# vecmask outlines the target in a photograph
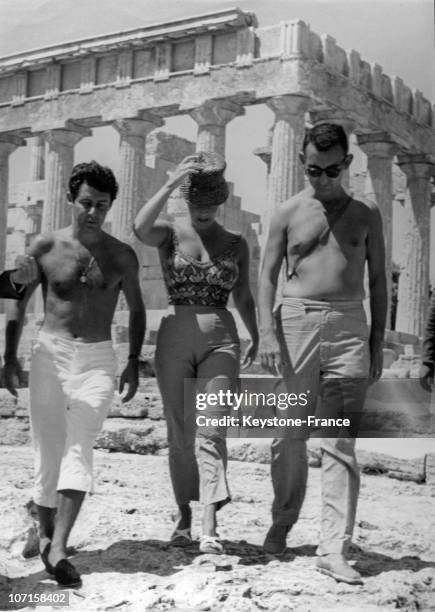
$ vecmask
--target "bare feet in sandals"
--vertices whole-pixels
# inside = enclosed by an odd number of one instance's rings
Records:
[[[200,540],[199,550],[203,553],[216,554],[222,554],[224,550],[223,546],[219,539],[219,536],[216,531],[217,525],[216,513],[217,511],[217,504],[209,504],[204,507],[204,512],[202,524],[202,534]]]
[[[200,552],[204,553],[213,554],[223,554],[224,550],[223,546],[219,539],[218,535],[215,536],[203,535],[200,538],[200,543],[199,548]]]
[[[175,521],[176,525],[175,529],[171,537],[170,541],[173,546],[180,547],[188,546],[192,544],[191,527],[191,510],[189,504],[179,506],[178,514],[172,519]]]

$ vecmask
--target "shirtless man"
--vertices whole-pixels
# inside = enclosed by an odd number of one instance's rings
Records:
[[[13,314],[8,320],[6,332],[5,379],[7,388],[14,393],[14,377],[20,370],[16,352],[27,302],[38,283],[42,283],[45,318],[33,348],[30,371],[30,412],[35,451],[35,481],[34,500],[38,509],[41,557],[47,570],[61,585],[74,586],[81,583],[80,574],[67,559],[67,540],[85,495],[92,487],[92,446],[107,414],[113,397],[116,368],[116,359],[111,340],[111,325],[120,291],[124,292],[130,310],[129,327],[130,356],[120,379],[120,393],[127,386],[124,402],[134,397],[138,384],[138,360],[145,331],[145,312],[138,280],[138,261],[132,248],[104,232],[102,226],[117,194],[118,186],[112,171],[94,162],[75,165],[70,178],[68,199],[72,209],[72,226],[38,237],[28,252],[37,260],[41,277],[29,286],[22,301],[17,303]]]
[[[297,416],[303,418],[312,415],[331,417],[346,415],[354,417],[353,430],[335,430],[334,437],[322,437],[322,511],[320,543],[317,564],[320,571],[351,584],[361,583],[361,576],[347,563],[346,554],[352,536],[359,490],[359,472],[354,453],[354,434],[363,405],[368,381],[376,381],[382,373],[382,350],[387,304],[383,237],[381,216],[376,205],[355,200],[348,196],[341,185],[342,173],[351,163],[346,135],[341,126],[321,123],[306,134],[301,155],[310,186],[279,206],[272,220],[261,274],[259,298],[260,333],[260,356],[263,366],[270,371],[282,371],[288,392],[309,392],[310,402]],[[297,433],[288,427],[283,438],[273,440],[271,471],[275,497],[272,508],[273,523],[263,545],[267,553],[280,554],[286,549],[286,536],[298,517],[304,498],[307,474],[306,440],[309,431]],[[275,321],[272,313],[278,277],[283,259],[287,261],[287,276],[283,289],[283,295]],[[362,303],[364,296],[363,280],[366,261],[368,265],[370,294],[371,330],[369,335]]]

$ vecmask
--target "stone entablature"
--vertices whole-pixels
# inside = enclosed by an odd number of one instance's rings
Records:
[[[272,97],[295,93],[308,96],[312,108],[336,108],[352,114],[360,133],[377,129],[387,131],[398,145],[409,150],[432,154],[435,146],[432,105],[419,91],[408,88],[399,77],[389,78],[378,64],[369,64],[354,50],[344,51],[331,36],[315,34],[303,21],[297,20],[257,29],[255,16],[235,8],[196,17],[18,54],[0,59],[0,132],[19,131],[22,135],[55,128],[65,128],[69,119],[88,127],[103,125],[122,117],[140,117],[142,111],[153,111],[164,117],[189,112],[209,99],[230,98],[244,105],[263,102]]]
[[[123,32],[89,38],[6,56],[0,60],[0,102],[17,104],[24,99],[44,97],[55,97],[62,92],[77,90],[87,94],[97,87],[114,83],[119,87],[128,86],[131,81],[147,79],[164,80],[172,73],[191,71],[201,74],[210,70],[210,66],[236,61],[242,64],[252,55],[245,29],[256,23],[255,15],[235,9],[229,9],[167,23],[157,24]]]

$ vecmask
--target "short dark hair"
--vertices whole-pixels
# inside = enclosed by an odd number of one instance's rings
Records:
[[[323,123],[314,126],[313,128],[306,130],[303,143],[303,152],[305,152],[307,145],[311,143],[320,151],[324,152],[329,150],[339,144],[347,155],[348,151],[348,139],[342,126],[338,124],[328,123]]]
[[[109,167],[102,166],[94,160],[90,162],[81,163],[74,165],[69,181],[69,189],[73,201],[75,200],[82,184],[86,183],[91,187],[105,193],[109,193],[112,202],[116,198],[118,191],[118,184],[112,171]]]

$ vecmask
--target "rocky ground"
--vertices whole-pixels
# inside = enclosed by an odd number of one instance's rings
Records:
[[[169,540],[173,527],[171,516],[174,510],[167,466],[166,432],[161,403],[155,380],[145,371],[136,399],[125,406],[117,399],[98,439],[95,454],[95,492],[87,498],[71,536],[72,560],[82,574],[83,587],[69,591],[69,609],[73,611],[178,611],[245,612],[265,610],[307,612],[366,612],[390,610],[423,611],[435,610],[435,451],[429,439],[414,440],[415,453],[384,455],[386,446],[375,441],[374,449],[358,449],[358,459],[364,471],[360,500],[351,561],[364,577],[364,586],[347,586],[319,573],[315,570],[315,549],[318,538],[320,503],[320,452],[310,447],[310,471],[307,495],[300,519],[290,535],[286,554],[279,559],[264,555],[261,545],[269,525],[272,492],[269,474],[269,440],[229,440],[229,480],[234,500],[219,513],[219,531],[225,544],[226,555],[200,555],[197,543],[185,549],[170,547]],[[17,405],[6,391],[0,391],[0,461],[3,468],[0,484],[0,610],[32,610],[36,606],[19,600],[25,597],[44,594],[46,599],[60,594],[56,584],[45,571],[38,557],[23,557],[23,552],[35,547],[35,524],[25,506],[31,497],[32,473],[32,455],[27,408],[27,390],[22,388]],[[198,538],[201,507],[194,506],[194,535]],[[412,440],[389,440],[410,451]]]
[[[367,612],[399,609],[408,611],[435,610],[435,540],[434,486],[400,481],[377,475],[363,475],[352,561],[364,577],[364,586],[350,586],[338,583],[314,570],[315,548],[318,536],[320,496],[320,469],[311,468],[306,499],[299,522],[290,535],[288,552],[280,560],[263,554],[261,546],[270,518],[271,488],[268,465],[230,460],[228,473],[234,500],[219,513],[220,533],[226,548],[225,556],[201,555],[196,544],[186,549],[172,548],[168,542],[172,529],[173,506],[164,448],[155,456],[97,450],[95,454],[95,493],[87,498],[71,537],[73,561],[83,575],[83,587],[70,591],[70,610],[91,611],[160,611],[164,610],[230,612],[266,610],[308,612],[327,611]],[[0,536],[0,610],[35,609],[25,603],[11,603],[12,594],[59,593],[57,586],[44,570],[38,558],[24,559],[21,554],[28,529],[32,530],[32,522],[25,508],[31,494],[32,456],[30,446],[0,446],[2,477],[0,485],[0,515],[3,521]],[[194,508],[194,535],[199,535],[200,506]]]

